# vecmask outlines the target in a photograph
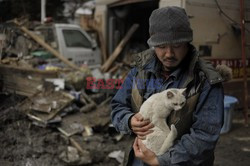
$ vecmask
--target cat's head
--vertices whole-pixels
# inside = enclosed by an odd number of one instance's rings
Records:
[[[166,91],[166,96],[167,100],[165,100],[166,102],[165,101],[166,106],[171,108],[172,109],[176,111],[180,110],[186,103],[185,92],[186,94],[186,88],[184,89],[171,88],[167,90]]]

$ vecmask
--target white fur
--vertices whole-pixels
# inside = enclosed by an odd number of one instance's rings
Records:
[[[185,90],[186,89],[182,89],[170,88],[172,89],[165,90],[159,93],[154,94],[145,101],[142,105],[140,109],[140,113],[144,118],[145,119],[149,119],[154,125],[153,132],[147,135],[145,140],[142,140],[143,144],[149,149],[153,151],[156,155],[161,155],[167,151],[173,144],[175,139],[177,136],[177,131],[174,125],[172,124],[170,128],[169,127],[166,122],[166,119],[172,111],[172,110],[177,111],[181,109],[185,104],[186,100],[184,95],[183,94]]]

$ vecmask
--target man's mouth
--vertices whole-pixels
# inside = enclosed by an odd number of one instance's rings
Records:
[[[165,62],[173,63],[176,62],[176,59],[163,59],[164,63]]]

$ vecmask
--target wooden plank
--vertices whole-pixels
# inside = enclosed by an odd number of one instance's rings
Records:
[[[27,68],[18,66],[14,66],[10,65],[0,64],[0,74],[8,74],[5,72],[12,72],[16,74],[20,74],[31,75],[31,76],[36,75],[43,76],[43,75],[47,77],[49,76],[52,77],[56,77],[58,76],[58,72],[56,71],[51,71],[41,70],[33,68]]]
[[[135,31],[136,31],[139,26],[138,24],[133,24],[133,25],[129,30],[125,36],[120,42],[106,62],[102,65],[101,69],[104,73],[105,72],[109,69],[112,64],[116,59],[121,52],[124,47],[129,40],[132,36]]]
[[[40,37],[33,33],[29,31],[26,27],[22,26],[20,26],[20,23],[16,20],[14,20],[14,23],[18,25],[20,29],[28,35],[39,44],[51,53],[56,57],[72,68],[78,70],[80,70],[75,64],[71,63],[68,59],[63,56],[56,50],[49,45],[45,42]]]
[[[80,112],[87,113],[85,112],[90,112],[92,109],[93,111],[96,106],[95,103],[90,103],[80,108]]]
[[[108,73],[113,73],[119,69],[122,65],[120,64],[115,64],[114,67],[110,68],[108,71]]]
[[[106,43],[105,43],[103,35],[101,31],[97,30],[100,43],[101,50],[102,54],[102,59],[104,64],[105,63],[107,59],[107,56]]]
[[[58,75],[58,73],[54,71],[42,71],[37,69],[27,68],[23,68],[15,66],[5,65],[0,64],[0,74],[3,86],[3,91],[8,91],[6,92],[14,93],[26,96],[31,96],[37,93],[37,87],[44,84],[44,79],[47,78],[56,78]]]
[[[47,124],[49,120],[50,120],[53,118],[61,111],[70,104],[74,99],[75,98],[71,95],[65,92],[61,91],[46,91],[44,92],[40,92],[31,97],[26,99],[20,106],[19,104],[19,110],[26,113],[29,117],[45,124]],[[48,114],[43,113],[35,111],[30,107],[35,101],[36,103],[36,99],[38,99],[42,98],[46,99],[46,101],[51,101],[51,102],[48,102],[50,105],[53,100],[54,101],[58,104],[57,105],[56,108],[52,109],[50,113]]]
[[[87,152],[83,150],[81,146],[77,143],[73,137],[70,137],[70,141],[73,146],[82,154],[85,155],[86,153]]]

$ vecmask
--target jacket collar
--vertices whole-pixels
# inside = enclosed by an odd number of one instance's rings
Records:
[[[180,65],[183,68],[178,68],[170,74],[170,78],[171,77],[175,79],[178,79],[183,72],[187,72],[187,81],[189,82],[193,79],[194,75],[193,71],[194,71],[195,66],[198,60],[198,55],[196,50],[194,46],[190,44],[188,53],[185,59],[184,58]],[[145,64],[143,68],[146,72],[149,72],[154,74],[158,77],[160,77],[160,73],[162,66],[162,64],[158,59],[154,51],[152,57],[152,58],[149,63]],[[189,65],[184,65],[184,64],[188,64]],[[186,62],[189,61],[188,63]]]

